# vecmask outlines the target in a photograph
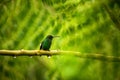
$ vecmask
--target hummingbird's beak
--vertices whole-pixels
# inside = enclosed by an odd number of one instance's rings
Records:
[[[54,38],[59,37],[61,36],[53,36]]]

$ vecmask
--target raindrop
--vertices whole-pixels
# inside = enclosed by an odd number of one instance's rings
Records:
[[[16,58],[16,56],[13,56],[13,58]]]
[[[50,60],[51,56],[50,55],[47,56]]]
[[[29,57],[32,58],[32,56]]]

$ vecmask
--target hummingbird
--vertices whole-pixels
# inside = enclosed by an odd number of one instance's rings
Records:
[[[40,46],[40,50],[44,50],[49,51],[50,48],[52,43],[53,38],[58,37],[60,36],[58,36],[48,35],[42,42]]]

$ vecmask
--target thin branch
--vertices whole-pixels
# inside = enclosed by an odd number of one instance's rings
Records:
[[[75,56],[83,58],[87,58],[100,60],[105,61],[114,61],[112,62],[116,61],[114,62],[120,62],[120,57],[111,56],[107,56],[102,54],[95,54],[97,53],[92,54],[88,53],[90,54],[86,53],[84,53],[84,54],[79,52],[69,51],[65,51],[53,50],[49,51],[37,50],[25,50],[21,49],[23,50],[0,50],[0,55],[5,56],[40,56],[44,55],[48,56],[59,55],[68,55]]]
[[[102,5],[103,5],[105,9],[108,13],[111,19],[115,25],[116,28],[120,30],[120,22],[118,17],[117,19],[116,13],[111,10],[107,4],[103,3]]]

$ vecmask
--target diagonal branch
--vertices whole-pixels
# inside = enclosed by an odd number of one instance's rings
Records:
[[[21,49],[23,50],[0,50],[0,55],[5,56],[40,56],[44,55],[48,56],[59,55],[68,55],[75,56],[83,58],[87,58],[100,60],[105,61],[114,61],[112,62],[116,61],[114,62],[120,62],[120,57],[111,56],[107,56],[102,54],[95,54],[97,53],[92,54],[88,53],[90,54],[86,53],[84,53],[84,54],[79,52],[69,51],[65,51],[53,50],[49,51],[37,50],[25,50]]]
[[[118,17],[117,17],[115,12],[109,8],[110,7],[106,4],[104,3],[101,5],[103,5],[105,9],[108,13],[111,19],[115,25],[116,28],[120,30],[120,21]],[[113,1],[114,1],[115,0],[113,0]]]

